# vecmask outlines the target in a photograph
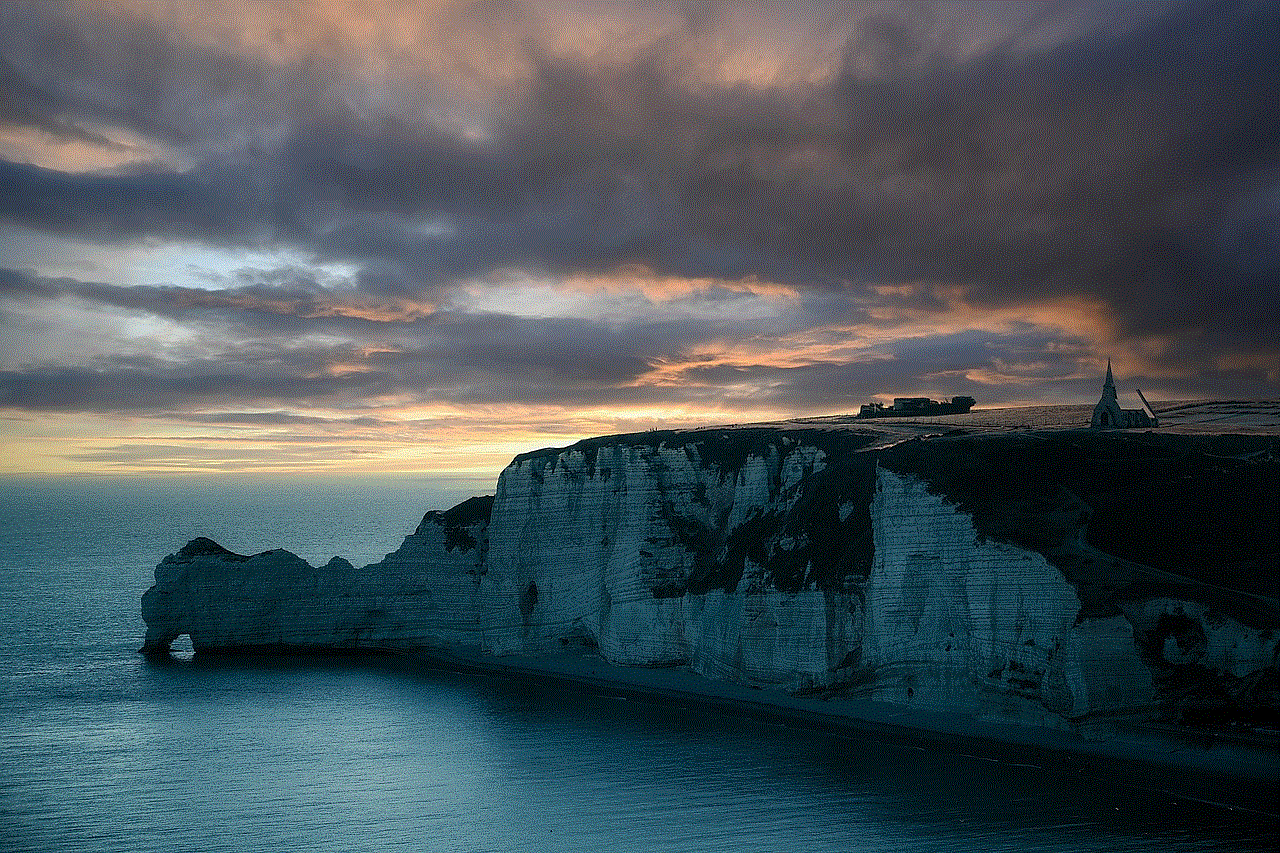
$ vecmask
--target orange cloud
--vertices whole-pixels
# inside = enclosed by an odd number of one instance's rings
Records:
[[[279,297],[239,291],[215,291],[185,290],[174,300],[179,307],[226,308],[260,311],[283,315],[292,315],[307,318],[346,317],[382,323],[405,323],[433,315],[437,306],[426,302],[403,300],[395,301],[353,300],[345,301],[331,296]]]
[[[34,165],[40,168],[69,173],[82,173],[110,169],[130,164],[152,162],[164,163],[171,168],[180,169],[187,165],[180,156],[163,144],[122,128],[85,128],[68,125],[66,133],[59,134],[33,127],[5,123],[0,125],[0,159]]]
[[[755,276],[749,276],[738,279],[727,279],[708,277],[687,277],[660,275],[645,265],[628,263],[602,275],[575,275],[559,280],[558,286],[565,289],[587,292],[622,293],[639,293],[653,303],[669,302],[718,290],[773,298],[794,299],[799,297],[798,289],[789,285],[762,280]]]
[[[1165,342],[1158,338],[1122,340],[1107,305],[1097,298],[1084,296],[1058,297],[993,307],[971,304],[966,287],[913,282],[873,284],[863,306],[870,322],[828,324],[791,333],[742,339],[723,339],[687,352],[680,357],[653,361],[651,372],[639,381],[645,385],[672,386],[689,384],[691,371],[719,367],[731,370],[738,366],[791,369],[823,364],[889,360],[893,342],[978,331],[1011,336],[1032,327],[1055,336],[1044,353],[1061,352],[1076,356],[1081,366],[1078,377],[1098,375],[1108,354],[1127,363],[1132,371],[1160,375],[1152,362]],[[1042,382],[1049,362],[1037,360],[996,359],[989,366],[955,372],[971,381],[995,385],[1031,385]],[[721,388],[727,381],[722,373],[715,384]],[[944,377],[946,371],[925,378]]]

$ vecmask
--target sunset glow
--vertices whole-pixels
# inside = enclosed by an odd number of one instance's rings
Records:
[[[226,3],[4,4],[0,18],[0,472],[19,473],[234,471],[496,472],[514,453],[603,433],[853,412],[872,398],[971,395],[983,406],[1092,402],[1108,357],[1124,383],[1156,399],[1280,397],[1280,135],[1279,6],[1099,3],[770,5]]]

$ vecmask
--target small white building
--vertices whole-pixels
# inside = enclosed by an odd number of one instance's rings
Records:
[[[1149,415],[1145,409],[1122,409],[1118,402],[1110,360],[1108,360],[1107,372],[1101,399],[1094,408],[1090,426],[1095,429],[1118,428],[1137,428],[1158,426],[1158,421],[1153,410]]]

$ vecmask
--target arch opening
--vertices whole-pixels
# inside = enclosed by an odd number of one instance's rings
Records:
[[[193,643],[189,634],[179,634],[170,644],[169,653],[172,658],[178,660],[191,660],[195,654]]]

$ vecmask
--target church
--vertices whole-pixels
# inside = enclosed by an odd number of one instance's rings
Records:
[[[1113,377],[1111,363],[1109,358],[1102,397],[1094,408],[1090,428],[1137,428],[1158,426],[1158,421],[1152,408],[1150,415],[1145,409],[1122,409],[1118,402]],[[1141,398],[1141,390],[1137,392]],[[1142,398],[1145,405],[1146,400]]]

